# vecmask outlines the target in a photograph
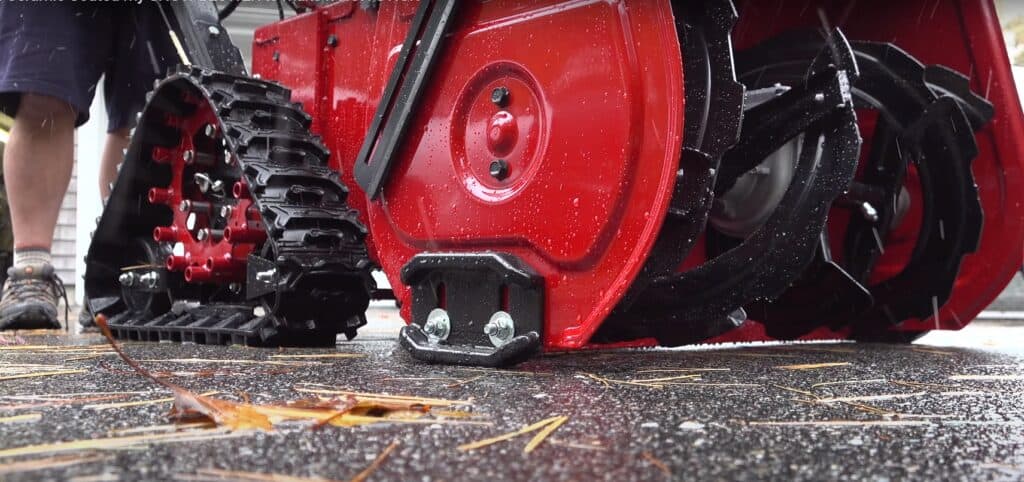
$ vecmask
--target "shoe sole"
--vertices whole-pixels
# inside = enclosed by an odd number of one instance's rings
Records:
[[[0,330],[29,329],[59,329],[63,326],[56,320],[56,313],[49,310],[45,306],[37,305],[27,305],[29,306],[14,307],[0,313]]]

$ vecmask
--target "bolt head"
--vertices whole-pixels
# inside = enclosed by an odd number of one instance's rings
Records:
[[[215,37],[219,36],[221,32],[220,33],[220,29],[216,26],[212,25],[208,27],[208,32],[210,36]]]
[[[443,308],[436,308],[428,314],[427,320],[424,323],[423,330],[428,336],[431,343],[437,343],[448,338],[451,330],[451,325],[448,313]]]
[[[507,161],[503,159],[496,159],[491,162],[489,167],[489,171],[491,176],[497,180],[501,181],[507,179],[509,176],[509,165]]]
[[[338,38],[336,35],[332,34],[328,36],[327,41],[327,45],[332,48],[337,46],[338,44]]]
[[[222,218],[229,218],[232,214],[233,210],[233,206],[222,206],[219,213]]]
[[[188,212],[191,206],[191,204],[189,200],[182,200],[180,204],[179,205],[179,211],[184,212]]]
[[[495,312],[484,327],[484,333],[487,335],[493,346],[500,347],[512,340],[515,335],[515,328],[513,319],[509,313],[502,311]]]
[[[507,107],[510,99],[510,93],[508,89],[504,86],[500,86],[492,90],[491,97],[492,103],[501,108]]]
[[[135,274],[130,272],[125,272],[119,276],[118,280],[121,285],[125,287],[130,287],[134,285],[135,279]]]

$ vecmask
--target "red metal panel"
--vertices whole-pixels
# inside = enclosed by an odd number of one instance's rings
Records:
[[[398,270],[417,252],[494,250],[516,254],[546,279],[546,346],[575,348],[584,344],[634,278],[649,251],[663,219],[676,173],[681,142],[683,101],[680,57],[670,7],[652,2],[535,2],[461,4],[458,25],[431,80],[431,86],[379,202],[370,203],[370,225],[384,269],[407,307],[410,293],[397,281]],[[492,89],[503,86],[510,91],[510,103],[503,109],[491,103]],[[489,174],[491,162],[500,158],[509,162],[508,178],[498,179]]]

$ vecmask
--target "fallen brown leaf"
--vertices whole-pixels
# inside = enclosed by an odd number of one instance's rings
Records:
[[[175,398],[173,397],[166,397],[168,398],[153,399],[137,401],[113,403],[101,404],[93,404],[82,407],[83,409],[96,410],[101,410],[139,406],[174,402]],[[210,391],[199,395],[202,396],[208,396],[221,393],[217,391]]]
[[[355,393],[340,393],[355,402],[342,404],[337,400],[321,401],[298,406],[255,405],[248,403],[238,403],[196,394],[165,380],[155,376],[125,354],[111,334],[103,315],[97,317],[96,323],[116,353],[138,374],[170,390],[173,395],[172,420],[198,422],[209,420],[219,426],[234,430],[256,429],[271,430],[275,424],[290,421],[314,422],[316,426],[329,425],[347,427],[384,422],[389,423],[462,423],[471,424],[476,422],[454,422],[431,419],[421,419],[430,409],[431,403],[415,397],[402,397],[359,394]],[[437,400],[443,404],[452,401]]]

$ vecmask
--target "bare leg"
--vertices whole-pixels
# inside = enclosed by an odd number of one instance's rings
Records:
[[[123,150],[128,146],[130,139],[130,129],[125,128],[114,131],[108,134],[102,156],[99,177],[101,199],[106,199],[110,194],[110,185],[116,180],[117,174],[117,167],[123,158]]]
[[[9,201],[15,248],[33,247],[50,250],[60,207],[71,177],[73,162],[73,136],[75,125],[76,113],[72,107],[63,101],[50,97],[24,93],[4,153],[4,172]]]

